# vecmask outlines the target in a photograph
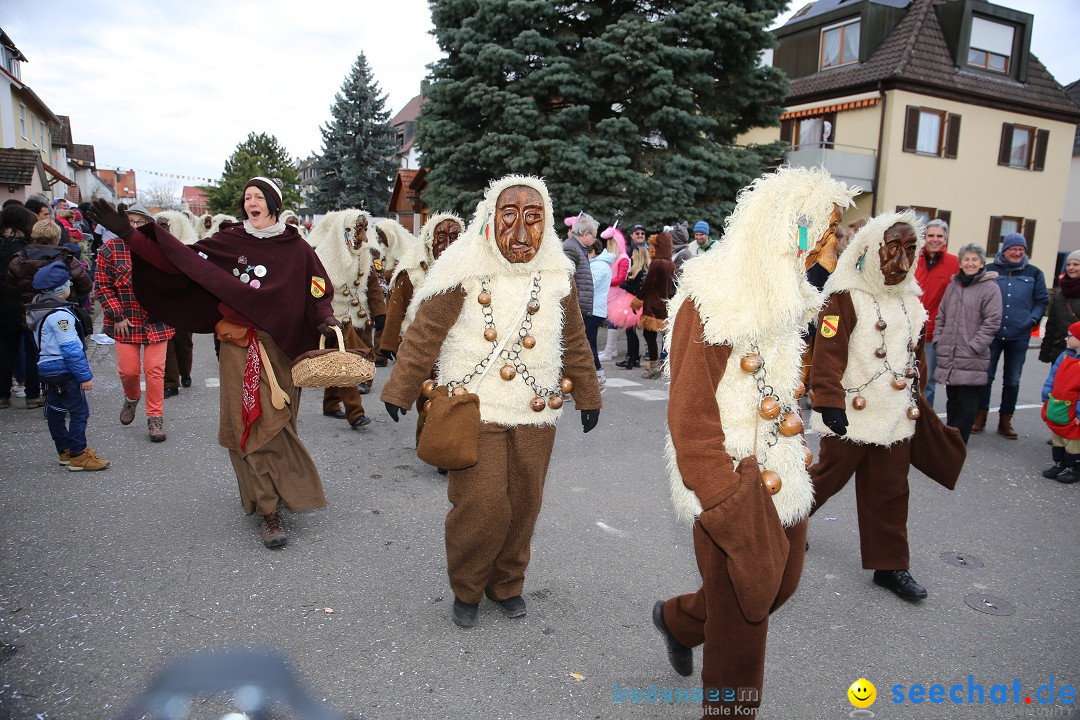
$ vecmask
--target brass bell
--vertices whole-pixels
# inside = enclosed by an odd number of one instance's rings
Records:
[[[865,409],[866,405],[866,400],[862,395],[857,395],[852,398],[852,407],[856,410],[861,410]]]
[[[358,287],[360,284],[360,279],[358,278],[352,282],[354,287]]]
[[[917,370],[913,367],[908,367],[904,372],[904,376],[907,378],[912,379],[917,376]]]
[[[779,416],[782,408],[777,398],[771,396],[767,396],[761,400],[759,408],[759,413],[762,418],[766,420],[773,420]]]
[[[425,398],[430,398],[434,395],[435,381],[429,378],[422,384],[421,389],[421,393]]]
[[[525,335],[521,340],[522,346],[527,349],[531,349],[536,345],[536,340],[533,336],[529,335]]]
[[[887,351],[885,347],[878,347],[874,352],[875,356],[880,359],[884,359],[887,355]]]
[[[432,402],[429,398],[429,400],[425,401],[423,408],[425,412],[429,412],[432,404]]]
[[[805,395],[806,391],[806,387],[804,383],[800,380],[798,380],[794,390],[794,398],[799,399]]]
[[[875,323],[875,328],[879,331],[883,332],[887,329],[887,324],[884,320],[880,319]]]
[[[366,311],[362,309],[358,311],[357,315],[359,318],[363,318],[367,317],[367,311]]]
[[[497,338],[497,333],[496,329],[492,327],[488,327],[483,331],[483,336],[486,340],[490,342],[494,342]]]
[[[465,387],[461,386],[457,386],[453,388],[451,395],[456,396],[462,396],[467,395],[468,391]]]
[[[764,470],[761,474],[762,482],[768,491],[770,495],[775,495],[780,491],[782,484],[780,477],[777,473],[771,470]]]
[[[540,412],[546,408],[547,404],[544,398],[539,396],[535,396],[531,402],[531,406],[532,410],[536,412]]]
[[[360,305],[360,303],[359,299],[354,297],[350,300],[351,305],[355,307]]]
[[[787,412],[781,420],[778,430],[779,434],[785,437],[791,437],[800,433],[803,429],[803,423],[800,415],[796,412]]]
[[[919,408],[915,406],[911,406],[907,408],[906,414],[909,420],[918,420],[921,416],[921,412]]]
[[[760,355],[754,354],[743,356],[740,361],[740,366],[743,371],[749,373],[755,373],[763,364],[764,360]]]
[[[540,308],[540,304],[537,300],[533,299],[528,302],[527,306],[527,310],[529,314],[534,314],[538,312]]]
[[[514,366],[508,364],[503,366],[500,370],[500,375],[503,380],[509,381],[513,379],[517,374]]]
[[[351,295],[351,293],[348,288],[345,288],[342,293],[343,295],[347,297]]]
[[[894,389],[898,391],[906,390],[908,386],[906,380],[899,378],[894,377],[891,384]]]
[[[563,400],[561,396],[557,394],[548,397],[547,403],[550,408],[554,410],[561,408],[563,404]]]
[[[568,394],[572,393],[574,386],[574,382],[568,377],[563,377],[560,383],[560,388],[563,394]]]
[[[804,462],[806,467],[808,468],[812,465],[814,457],[812,452],[808,447],[804,445]]]
[[[477,300],[480,304],[486,306],[490,304],[491,300],[491,294],[485,290],[478,294]]]

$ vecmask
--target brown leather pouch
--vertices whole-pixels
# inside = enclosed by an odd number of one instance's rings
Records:
[[[446,395],[444,387],[431,397],[417,448],[417,455],[423,462],[438,468],[457,470],[469,468],[478,462],[478,438],[481,422],[478,395],[471,393],[460,395]]]
[[[215,336],[221,342],[226,343],[230,343],[239,347],[247,347],[248,343],[248,335],[249,327],[241,324],[222,319],[215,324]]]

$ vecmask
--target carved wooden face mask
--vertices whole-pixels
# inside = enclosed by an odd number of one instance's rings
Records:
[[[804,266],[807,271],[816,263],[820,265],[831,274],[835,269],[838,257],[835,233],[842,217],[842,212],[839,205],[835,205],[830,217],[828,227],[812,249],[804,255]]]
[[[879,249],[880,266],[885,286],[892,286],[897,285],[904,281],[914,263],[918,245],[917,237],[912,226],[906,223],[896,223],[885,231],[883,244]]]
[[[542,198],[539,192],[533,188],[523,185],[514,185],[502,191],[497,199],[494,226],[496,244],[504,258],[511,263],[527,263],[534,258],[538,250],[543,236],[544,224],[544,207]]]
[[[454,220],[444,220],[435,226],[433,234],[433,242],[432,249],[433,257],[437,259],[452,243],[456,241],[462,230],[461,226]]]

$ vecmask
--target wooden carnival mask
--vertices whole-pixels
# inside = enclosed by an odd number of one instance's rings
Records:
[[[462,230],[460,224],[453,220],[447,219],[437,224],[434,228],[432,250],[433,256],[436,260],[452,243],[456,241]]]
[[[839,205],[835,205],[830,216],[828,226],[822,236],[815,245],[804,257],[804,266],[807,271],[816,263],[820,265],[830,273],[835,270],[838,257],[837,244],[835,233],[843,214]]]
[[[918,245],[916,233],[910,224],[904,223],[895,223],[884,232],[883,243],[879,249],[880,268],[886,286],[898,285],[905,280],[915,261]]]
[[[545,214],[543,200],[539,192],[534,188],[523,185],[516,185],[503,190],[497,199],[494,223],[496,244],[504,258],[511,263],[527,263],[535,257],[543,237]]]

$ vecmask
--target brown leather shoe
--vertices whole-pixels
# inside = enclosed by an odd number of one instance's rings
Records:
[[[1014,440],[1018,438],[1017,434],[1013,429],[1011,425],[1013,414],[1003,414],[1000,414],[1000,416],[997,433],[1005,438]]]
[[[163,418],[160,416],[148,416],[147,420],[149,436],[152,442],[162,442],[166,440],[166,436],[163,427]]]
[[[983,410],[979,410],[976,415],[971,431],[973,433],[981,433],[985,429],[988,413],[988,411]]]
[[[284,547],[287,543],[287,536],[280,522],[279,512],[274,512],[264,515],[260,515],[260,528],[261,538],[266,548],[273,549]]]
[[[136,410],[142,397],[131,400],[125,397],[125,398],[120,415],[120,421],[122,425],[130,425],[135,418]]]

